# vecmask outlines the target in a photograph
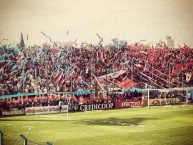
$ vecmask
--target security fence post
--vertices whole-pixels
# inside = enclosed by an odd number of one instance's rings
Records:
[[[20,136],[23,140],[24,144],[22,145],[27,145],[27,139],[24,135],[20,134]]]
[[[3,143],[2,138],[3,134],[1,130],[0,131],[0,145],[2,145],[2,141]]]
[[[47,141],[46,140],[47,145],[53,145],[53,144]]]

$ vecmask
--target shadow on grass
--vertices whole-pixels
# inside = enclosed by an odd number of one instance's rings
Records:
[[[121,126],[125,125],[126,126],[137,126],[142,125],[142,122],[149,120],[159,120],[156,118],[131,118],[127,119],[115,118],[106,118],[108,119],[103,119],[87,120],[81,120],[78,122],[74,122],[76,123],[80,123],[88,125],[94,125],[109,126]]]
[[[36,119],[32,120],[28,119],[20,119],[6,118],[2,118],[4,119],[0,119],[0,121],[11,121],[16,122],[14,121],[23,122],[64,122],[68,121],[69,122],[71,121],[76,124],[94,125],[109,126],[124,126],[122,125],[129,126],[135,126],[142,125],[142,122],[150,120],[158,120],[158,118],[131,118],[127,119],[119,118],[114,118],[98,119],[90,119],[74,120],[58,119],[59,118],[51,119]]]

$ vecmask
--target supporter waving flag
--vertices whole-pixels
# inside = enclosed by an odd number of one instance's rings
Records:
[[[55,77],[54,80],[55,82],[59,82],[62,77],[62,72],[58,72]]]
[[[62,84],[66,81],[65,80],[64,76],[62,76],[59,82],[59,84],[64,85]]]
[[[139,51],[140,55],[144,55],[147,56],[147,52],[143,51]]]
[[[184,42],[184,48],[183,46],[184,53],[190,53],[191,51],[189,47],[190,46],[187,46]]]
[[[140,64],[135,64],[135,67],[138,68],[143,68],[145,67]]]
[[[106,53],[101,50],[100,49],[97,53],[97,58],[98,60],[103,59],[105,60],[107,57]]]
[[[189,82],[191,80],[192,74],[190,73],[185,73],[186,77],[186,82]]]

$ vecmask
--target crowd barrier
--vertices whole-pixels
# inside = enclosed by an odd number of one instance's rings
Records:
[[[45,114],[57,113],[61,112],[74,111],[85,111],[100,110],[117,109],[124,108],[128,108],[141,107],[145,106],[143,102],[141,101],[119,101],[112,103],[105,103],[87,104],[80,104],[72,106],[71,104],[69,105],[62,105],[62,108],[60,112],[59,107],[60,106],[48,106],[32,107],[28,107],[20,109],[16,108],[12,108],[9,110],[5,110],[1,108],[0,110],[1,110],[0,116],[13,116],[20,115]],[[147,102],[146,105],[147,107]]]
[[[26,107],[25,109],[25,113],[26,115],[39,114],[49,114],[63,112],[67,112],[68,110],[68,105],[62,105],[61,111],[58,106],[48,106],[34,107]]]
[[[140,100],[123,100],[105,101],[109,103],[103,103],[95,102],[91,104],[92,103],[86,102],[89,101],[89,97],[83,99],[83,102],[79,102],[83,98],[77,98],[78,104],[71,104],[67,105],[68,111],[85,111],[98,110],[115,109],[140,107],[151,106],[171,105],[180,104],[187,104],[189,103],[189,99],[192,100],[192,94],[190,94],[188,90],[187,92],[188,95],[187,95],[183,97],[161,98],[154,98],[154,99],[146,97],[141,97],[144,99]],[[89,90],[81,90],[83,91],[67,92],[58,92],[54,94],[50,94],[48,95],[44,93],[39,93],[17,94],[0,96],[0,98],[1,102],[5,101],[10,102],[20,102],[24,100],[37,100],[42,99],[46,100],[51,99],[61,99],[63,98],[68,99],[68,97],[72,97],[72,94],[90,94],[92,92]],[[3,109],[2,105],[1,107],[0,105],[0,116],[5,116],[22,115],[35,114],[39,113],[43,114],[48,113],[57,113],[59,112],[59,108],[57,105],[53,106],[46,106],[47,104],[42,106],[36,107],[25,107],[15,108],[11,107],[8,109]],[[61,112],[66,111],[65,104],[64,107],[61,107],[65,110],[61,110]]]
[[[9,110],[5,110],[0,108],[0,116],[12,116],[21,115],[25,115],[25,109],[12,108]]]
[[[131,108],[138,107],[142,107],[142,104],[145,105],[143,102],[144,101],[137,100],[139,101],[135,100],[131,101],[133,100],[127,100],[125,101],[119,101],[115,102],[116,109],[117,108],[129,108],[133,107]]]

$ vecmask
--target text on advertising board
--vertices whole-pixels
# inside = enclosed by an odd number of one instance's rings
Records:
[[[85,105],[80,105],[79,108],[81,111],[97,110],[99,110],[112,109],[113,107],[113,103],[106,103],[104,104],[99,104]]]

